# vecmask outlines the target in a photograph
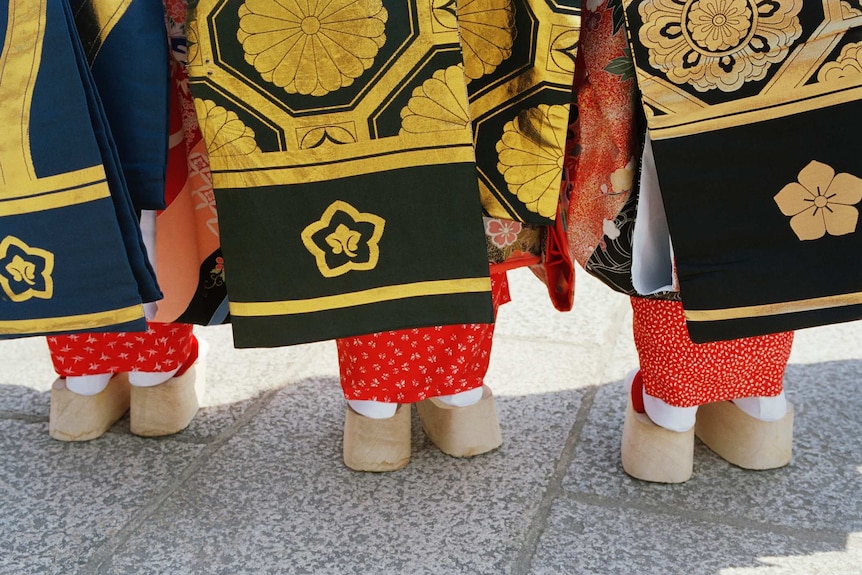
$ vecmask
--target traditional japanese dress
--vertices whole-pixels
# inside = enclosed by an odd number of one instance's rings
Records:
[[[662,153],[667,165],[657,172],[653,145],[644,134],[647,122],[640,108],[643,104],[650,119],[662,120],[665,109],[649,96],[653,87],[671,85],[653,76],[639,75],[641,93],[635,90],[636,71],[626,35],[623,1],[586,3],[575,85],[577,112],[567,147],[566,171],[569,182],[569,237],[573,257],[590,272],[615,289],[632,296],[634,338],[640,360],[640,370],[631,376],[633,412],[646,413],[666,428],[682,433],[673,440],[653,431],[633,414],[627,416],[623,450],[624,468],[636,477],[657,481],[684,481],[691,473],[692,428],[698,407],[707,404],[724,406],[734,399],[756,417],[781,420],[782,430],[792,429],[792,418],[784,406],[782,380],[792,341],[791,331],[745,337],[752,332],[724,331],[724,340],[695,345],[686,326],[687,281],[678,280],[681,241],[689,248],[688,237],[669,227],[664,208],[673,200],[664,194],[664,180],[684,174],[689,178],[687,195],[711,183],[688,161],[676,161],[669,153]],[[716,440],[710,422],[715,419],[711,410],[701,409],[697,419],[699,434],[723,456],[744,467],[759,465],[780,466],[789,462],[789,431],[781,440],[786,446],[776,458],[753,452],[734,458],[726,441]],[[658,24],[641,41],[664,35],[691,39],[680,20],[656,16]],[[647,1],[626,3],[630,10],[653,14],[675,11],[683,5]],[[722,173],[733,172],[715,147],[700,158],[721,166]],[[729,5],[695,1],[692,10],[718,14]],[[681,455],[675,461],[662,460],[661,450],[667,440]],[[742,1],[738,16],[766,9]],[[710,221],[710,207],[702,206],[698,221],[690,214],[691,223]],[[719,237],[714,237],[713,254],[723,249]],[[740,63],[752,56],[742,53]],[[718,66],[737,60],[723,60]]]
[[[185,124],[180,111],[183,101],[181,71],[176,63],[171,66],[163,5],[143,0],[121,3],[108,0],[75,0],[70,4],[76,28],[73,40],[79,44],[92,72],[95,87],[103,104],[107,132],[114,136],[121,175],[130,190],[131,202],[142,218],[143,237],[154,269],[173,279],[177,267],[188,267],[197,279],[199,266],[196,252],[189,262],[181,259],[180,241],[175,244],[175,259],[155,259],[157,248],[156,211],[171,207],[172,227],[194,228],[194,208],[186,207],[187,218],[181,219],[175,202],[189,178]],[[162,318],[155,322],[156,304],[146,305],[149,321],[142,332],[122,331],[51,336],[47,339],[53,365],[61,380],[53,387],[50,430],[53,437],[70,440],[90,439],[99,435],[131,405],[131,432],[143,435],[163,435],[184,429],[198,408],[192,367],[198,359],[198,344],[192,332],[192,323],[209,323],[204,314],[192,315],[186,323],[178,323],[177,300],[189,301],[193,296],[178,297],[175,281],[171,281]],[[103,417],[92,422],[78,408],[86,402],[94,418],[99,411]],[[180,408],[181,413],[159,404],[162,396],[175,396],[167,401]],[[129,53],[141,59],[135,66],[128,66]],[[226,308],[219,301],[213,308]]]

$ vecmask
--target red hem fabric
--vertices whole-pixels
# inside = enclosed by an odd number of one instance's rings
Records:
[[[412,403],[433,397],[458,393],[482,386],[489,364],[494,324],[462,324],[382,332],[337,340],[340,375],[345,398],[352,400],[370,400],[391,403]],[[491,273],[492,292],[495,314],[499,306],[511,300],[506,273]]]
[[[137,371],[148,372],[167,372],[180,367],[187,367],[189,357],[197,352],[197,344],[191,324],[149,322],[147,332],[129,332],[87,333],[47,337],[47,341],[54,369],[60,377],[77,376]]]
[[[782,382],[793,340],[793,331],[761,336],[702,344],[695,344],[690,340],[686,326],[682,304],[678,302],[632,298],[634,336],[646,393],[676,407],[690,407],[712,402],[757,396],[762,397],[778,395],[783,390]]]

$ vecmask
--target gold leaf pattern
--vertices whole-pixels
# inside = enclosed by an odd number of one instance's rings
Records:
[[[497,169],[503,175],[509,189],[529,210],[547,218],[553,218],[556,214],[562,176],[564,142],[559,137],[565,137],[565,130],[568,120],[568,107],[563,105],[544,105],[520,111],[515,119],[505,124],[502,137],[497,144],[498,160]]]
[[[752,0],[690,0],[686,2],[671,0],[653,0],[639,4],[639,13],[644,23],[639,32],[640,40],[648,50],[650,64],[665,74],[670,81],[679,84],[689,84],[699,91],[704,92],[716,88],[725,92],[736,91],[744,82],[764,79],[771,65],[785,60],[791,46],[801,35],[802,29],[798,16],[803,3],[792,0],[771,0],[765,3]]]
[[[790,226],[800,240],[816,240],[827,234],[834,236],[846,235],[855,232],[858,220],[858,209],[852,206],[862,201],[862,179],[847,173],[835,174],[834,169],[824,163],[812,161],[798,174],[798,181],[787,185],[773,198],[783,214],[791,217]]]
[[[400,133],[413,133],[417,134],[441,131],[464,129],[470,125],[470,116],[468,111],[467,96],[465,87],[463,67],[459,65],[436,71],[431,78],[415,89],[407,105],[401,111],[402,123]]]
[[[862,76],[862,43],[846,44],[842,49],[840,54],[837,60],[833,62],[827,62],[818,72],[818,82],[831,82],[846,78],[857,77]]]
[[[491,73],[505,60],[511,56],[511,49],[516,35],[515,22],[515,11],[511,0],[460,0],[457,6],[457,19],[462,48],[465,74],[469,81]]]
[[[389,15],[381,0],[334,0],[327,2],[306,2],[299,0],[246,0],[239,9],[239,26],[237,37],[242,45],[246,61],[258,71],[264,79],[292,94],[322,96],[349,85],[371,66],[385,40],[384,30]]]
[[[195,99],[195,107],[201,131],[205,141],[208,153],[211,158],[220,157],[242,156],[260,153],[253,130],[245,125],[238,117],[236,113],[216,104],[210,100]]]

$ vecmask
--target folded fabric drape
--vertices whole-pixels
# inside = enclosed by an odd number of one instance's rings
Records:
[[[144,250],[137,219],[119,164],[118,154],[76,30],[73,14],[67,0],[13,0],[0,7],[0,24],[5,27],[0,66],[0,111],[4,116],[4,130],[0,137],[0,332],[0,338],[81,331],[146,331],[142,303],[162,297]]]
[[[668,0],[626,0],[625,5],[637,75],[653,149],[689,331],[694,342],[736,338],[862,318],[862,267],[858,263],[862,237],[858,230],[858,205],[862,198],[862,174],[858,138],[862,125],[862,8],[858,1],[795,2],[791,0],[745,0],[676,2]]]

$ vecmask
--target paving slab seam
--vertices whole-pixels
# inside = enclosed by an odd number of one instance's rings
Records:
[[[524,538],[517,557],[513,564],[511,575],[525,575],[531,573],[531,566],[541,537],[545,530],[548,518],[555,500],[563,493],[562,482],[574,458],[575,451],[580,439],[581,432],[588,419],[590,411],[598,388],[591,388],[583,396],[579,410],[559,457],[555,465],[554,470]]]
[[[527,575],[531,572],[532,562],[537,551],[540,539],[546,528],[548,519],[555,500],[561,495],[565,494],[562,483],[571,466],[583,430],[588,420],[599,387],[597,385],[589,388],[583,397],[577,414],[555,465],[554,470],[524,538],[523,542],[510,571],[512,575]],[[622,331],[621,324],[626,315],[626,309],[620,304],[612,314],[603,338],[605,344],[602,348],[603,364],[608,365]]]
[[[27,423],[48,423],[48,417],[46,416],[28,414],[16,411],[4,410],[0,410],[0,420],[6,420],[19,421]]]
[[[844,531],[838,531],[798,528],[775,524],[753,521],[731,516],[720,515],[702,511],[689,511],[664,505],[658,506],[643,503],[629,496],[623,496],[619,498],[607,497],[589,493],[568,490],[564,488],[562,496],[569,500],[582,504],[611,509],[617,509],[636,510],[641,512],[678,518],[693,522],[722,525],[733,528],[748,529],[776,535],[788,536],[797,539],[815,543],[824,543],[845,545],[848,533]],[[619,473],[625,473],[620,469]]]
[[[242,415],[202,449],[200,454],[193,458],[189,464],[175,480],[168,485],[126,523],[110,538],[95,550],[93,554],[79,572],[82,575],[109,574],[109,561],[114,554],[159,508],[208,462],[211,457],[240,430],[253,420],[255,416],[272,401],[281,389],[273,389],[264,393],[250,406],[244,411]]]

